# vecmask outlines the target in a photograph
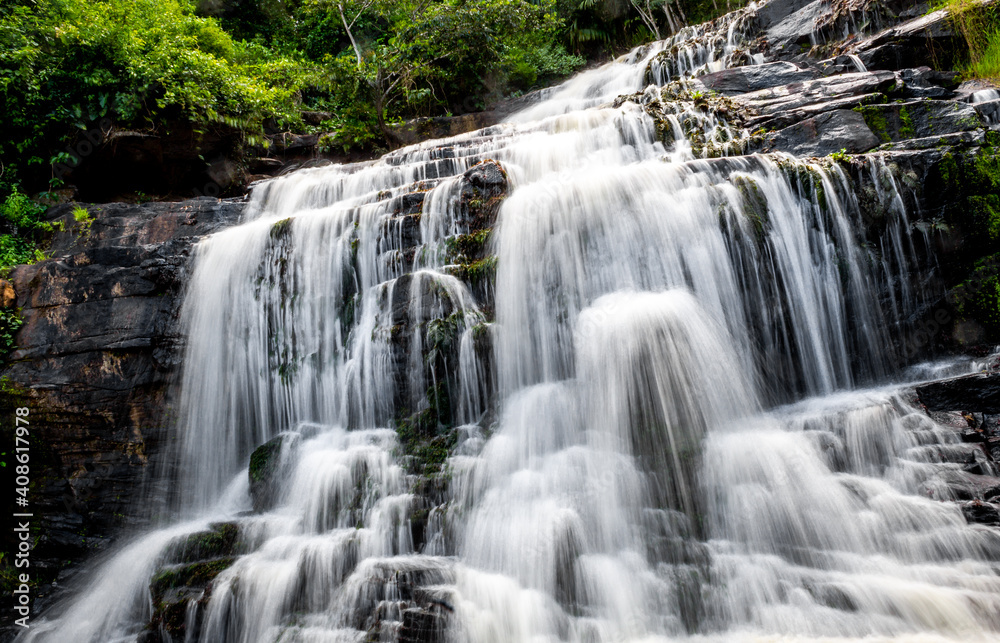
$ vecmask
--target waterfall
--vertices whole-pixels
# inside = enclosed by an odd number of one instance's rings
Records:
[[[242,222],[199,243],[182,313],[186,342],[170,485],[177,522],[131,542],[95,569],[91,583],[19,640],[35,643],[183,640],[187,643],[419,641],[480,643],[664,641],[992,641],[1000,635],[1000,532],[966,523],[947,482],[962,443],[888,382],[901,369],[892,334],[921,301],[908,280],[914,251],[903,201],[884,163],[870,166],[876,195],[896,217],[881,238],[867,239],[850,177],[834,163],[775,155],[704,157],[705,141],[736,142],[749,135],[675,93],[692,74],[753,62],[738,48],[745,11],[714,26],[692,28],[571,79],[501,125],[396,151],[375,162],[305,169],[255,187]]]

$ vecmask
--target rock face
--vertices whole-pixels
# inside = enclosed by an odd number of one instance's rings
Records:
[[[922,404],[930,411],[944,411],[961,410],[1000,416],[1000,373],[985,373],[934,382],[918,387],[916,390]]]
[[[996,473],[1000,467],[1000,372],[989,372],[937,381],[916,387],[915,394],[930,416],[943,425],[952,427],[959,434],[963,449],[951,448],[952,460],[958,466],[953,473],[950,488],[952,498],[961,502],[963,514],[968,522],[1000,526],[1000,480]],[[950,451],[941,449],[942,458]]]
[[[2,411],[6,416],[15,406],[30,408],[32,449],[32,507],[39,517],[39,540],[31,562],[49,581],[71,559],[78,562],[87,551],[104,546],[104,540],[147,512],[133,505],[147,470],[161,452],[168,422],[167,392],[180,360],[177,314],[191,247],[200,237],[239,220],[243,203],[204,198],[186,202],[137,205],[115,204],[88,207],[88,218],[78,221],[69,205],[54,207],[46,216],[62,230],[54,234],[47,260],[14,269],[9,280],[25,323],[16,337],[17,347],[2,371]]]

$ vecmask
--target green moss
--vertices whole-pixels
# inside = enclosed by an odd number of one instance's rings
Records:
[[[287,236],[290,232],[293,219],[290,217],[279,221],[272,225],[270,232],[271,239],[278,240]]]
[[[209,559],[230,557],[243,550],[243,545],[239,540],[239,527],[234,523],[219,523],[211,526],[210,530],[192,534],[172,544],[166,555],[167,560],[177,563],[193,563]]]
[[[976,261],[974,269],[968,278],[952,291],[951,298],[961,319],[975,322],[985,331],[986,339],[991,343],[1000,338],[1000,252]]]
[[[891,142],[892,139],[890,135],[888,123],[882,110],[872,107],[863,105],[853,109],[862,114],[866,123],[871,130],[882,142],[886,143]]]
[[[281,444],[280,440],[272,440],[257,448],[251,455],[249,469],[249,477],[252,484],[266,481],[269,476],[277,465],[276,459],[280,452]]]
[[[944,155],[937,167],[937,173],[945,190],[959,197],[946,212],[946,219],[950,225],[955,226],[974,242],[993,244],[1000,240],[1000,149],[987,145],[957,158],[950,153]]]
[[[202,561],[178,567],[162,569],[151,579],[150,590],[154,597],[161,598],[170,589],[181,587],[203,587],[225,570],[232,566],[236,559],[235,557],[227,557],[206,561]]]
[[[396,429],[402,453],[413,458],[411,472],[426,475],[433,475],[441,472],[449,454],[456,444],[457,437],[452,427],[452,417],[451,402],[447,386],[443,383],[429,388],[426,393],[429,406],[422,411],[396,420]]]
[[[427,325],[426,337],[429,348],[425,360],[432,365],[436,359],[446,357],[457,345],[459,329],[463,326],[464,314],[460,312],[455,312],[447,317],[431,320]]]
[[[899,133],[902,138],[907,139],[915,137],[915,129],[913,121],[908,109],[904,106],[900,106],[899,115],[901,123]]]
[[[959,171],[957,163],[952,153],[948,151],[942,158],[937,168],[940,178],[946,186],[951,187],[957,180],[959,176]]]
[[[469,234],[453,236],[445,239],[446,247],[450,260],[460,263],[477,259],[485,255],[488,241],[492,232],[492,228],[486,228]]]
[[[472,285],[475,285],[493,281],[496,273],[496,264],[497,260],[496,256],[489,256],[483,259],[469,263],[454,265],[447,268],[448,273]]]

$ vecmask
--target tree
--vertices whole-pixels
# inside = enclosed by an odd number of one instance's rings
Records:
[[[560,45],[552,45],[559,22],[554,10],[554,0],[450,0],[434,2],[430,0],[316,0],[313,5],[325,2],[325,10],[336,15],[347,37],[358,76],[371,102],[378,129],[388,144],[393,142],[387,122],[393,107],[404,99],[412,109],[414,101],[430,101],[449,107],[457,105],[466,112],[492,90],[502,89],[515,77],[534,80],[550,72],[565,73],[582,64],[582,60],[568,55]]]

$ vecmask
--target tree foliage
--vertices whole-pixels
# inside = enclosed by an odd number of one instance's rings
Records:
[[[667,14],[692,14],[691,5],[716,5],[716,0],[8,0],[0,6],[0,117],[7,127],[0,141],[0,199],[19,185],[30,193],[58,183],[51,167],[67,160],[66,150],[100,126],[102,137],[117,129],[159,133],[183,122],[197,130],[223,132],[253,143],[266,131],[306,131],[300,112],[305,110],[330,114],[314,131],[325,132],[328,145],[347,148],[391,145],[391,122],[412,117],[461,113],[485,108],[503,97],[518,94],[573,73],[589,58],[601,57],[677,27]]]

